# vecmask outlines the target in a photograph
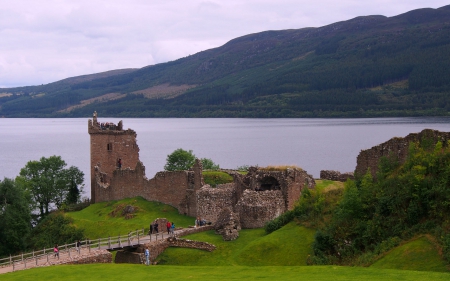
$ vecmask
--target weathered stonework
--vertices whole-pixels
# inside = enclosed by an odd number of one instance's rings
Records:
[[[354,173],[352,172],[340,173],[342,172],[331,170],[321,170],[320,173],[320,179],[327,180],[339,181],[344,182],[348,180],[346,179],[354,179]]]
[[[197,159],[191,171],[159,172],[151,179],[147,179],[144,165],[139,159],[139,149],[136,142],[136,132],[130,129],[123,130],[122,120],[118,125],[111,125],[107,128],[98,122],[96,112],[92,120],[88,120],[88,130],[91,142],[91,199],[93,203],[129,198],[140,196],[147,200],[161,202],[172,206],[178,209],[179,213],[194,217],[199,217],[213,223],[217,220],[219,214],[225,207],[240,215],[242,228],[262,227],[266,221],[270,220],[292,208],[300,196],[303,188],[315,188],[315,180],[302,169],[293,168],[271,171],[252,167],[245,176],[235,172],[230,172],[234,179],[234,183],[221,185],[213,189],[204,183],[202,172],[202,162]],[[165,224],[159,224],[159,231],[165,231]],[[117,163],[121,158],[121,168]]]
[[[240,219],[242,228],[258,228],[263,227],[266,222],[275,218],[284,213],[287,209],[280,190],[267,191],[259,192],[260,191],[245,190],[243,195],[235,208],[236,212],[240,215]]]
[[[196,192],[197,202],[197,212],[198,216],[208,221],[213,222],[217,221],[219,214],[223,209],[227,208],[232,209],[237,202],[236,190],[236,186],[233,182],[229,184],[225,184],[219,185],[216,188],[212,188],[208,185],[206,185]]]
[[[80,255],[76,255],[72,257],[70,261],[66,262],[66,264],[82,264],[103,263],[112,263],[112,255],[109,251],[105,250],[95,250],[88,254]]]
[[[441,132],[436,130],[426,129],[418,133],[412,133],[403,138],[395,137],[381,144],[360,152],[357,158],[357,165],[355,171],[355,176],[358,177],[363,176],[369,169],[373,177],[375,177],[378,169],[378,163],[382,157],[393,157],[401,163],[405,161],[408,154],[409,144],[411,142],[419,142],[426,139],[435,144],[439,141],[441,141],[445,147],[450,139],[450,132]]]
[[[224,208],[220,213],[216,222],[214,226],[216,234],[222,235],[224,241],[229,241],[237,239],[239,236],[239,232],[241,229],[240,220],[239,215],[233,212],[228,208]]]

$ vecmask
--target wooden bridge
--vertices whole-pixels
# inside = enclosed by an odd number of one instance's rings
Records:
[[[69,263],[74,258],[81,255],[87,255],[94,251],[103,250],[113,250],[122,249],[128,247],[137,247],[140,245],[155,242],[169,237],[173,235],[177,237],[182,236],[187,234],[186,229],[181,229],[175,230],[173,234],[169,234],[161,232],[148,235],[143,228],[142,230],[134,230],[126,235],[121,235],[113,237],[101,238],[93,240],[82,240],[80,249],[77,249],[76,242],[59,246],[59,255],[55,256],[52,248],[45,248],[41,250],[24,253],[6,258],[0,259],[0,274],[10,272],[37,267],[46,266]],[[205,228],[206,230],[210,228]]]

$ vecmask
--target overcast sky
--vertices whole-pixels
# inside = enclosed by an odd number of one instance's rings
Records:
[[[44,84],[70,77],[124,68],[137,68],[173,60],[208,49],[220,46],[234,38],[248,34],[269,30],[296,29],[306,27],[318,27],[364,15],[378,15],[393,16],[418,8],[437,8],[450,4],[443,0],[373,0],[369,1],[353,0],[224,0],[125,0],[0,0],[0,87],[9,87]]]

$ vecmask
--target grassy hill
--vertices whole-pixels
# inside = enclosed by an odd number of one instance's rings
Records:
[[[424,235],[412,240],[405,244],[395,248],[387,253],[380,259],[370,266],[371,268],[386,269],[403,269],[421,271],[450,272],[450,268],[443,260],[438,251],[438,248],[432,237],[428,235]]]
[[[224,241],[220,235],[214,234],[214,231],[203,232],[187,236],[187,239],[203,241],[216,245],[217,249],[212,252],[207,252],[194,249],[172,248],[167,249],[163,254],[158,257],[158,263],[166,265],[205,266],[226,266],[231,265],[235,266],[240,265],[252,266],[295,265],[306,265],[307,256],[311,253],[311,245],[314,239],[315,230],[299,226],[294,223],[290,223],[281,229],[271,234],[266,235],[263,229],[249,229],[241,230],[239,238],[233,241]]]
[[[124,235],[131,231],[144,228],[148,231],[150,223],[157,218],[166,218],[173,222],[180,227],[187,227],[194,224],[194,218],[188,216],[180,215],[176,209],[168,205],[157,202],[150,202],[140,197],[139,197],[93,204],[86,208],[80,211],[66,213],[66,215],[74,219],[74,224],[78,227],[83,229],[86,237],[92,239],[101,238],[111,236]],[[125,206],[131,206],[137,210],[132,216],[127,217],[121,214]]]
[[[11,117],[89,117],[95,109],[101,116],[154,117],[349,117],[447,115],[450,109],[450,79],[450,54],[448,50],[450,46],[450,5],[437,9],[418,9],[391,18],[379,15],[359,17],[321,27],[263,32],[244,36],[234,39],[222,46],[169,62],[133,70],[118,70],[104,74],[76,77],[44,85],[5,89],[0,89],[0,116]]]

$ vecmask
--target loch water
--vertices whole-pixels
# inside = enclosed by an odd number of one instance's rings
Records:
[[[221,167],[233,169],[243,165],[295,165],[301,167],[317,179],[321,170],[336,170],[349,173],[355,169],[357,156],[361,150],[367,149],[386,141],[393,137],[403,137],[411,133],[419,132],[426,128],[450,132],[450,119],[442,117],[410,118],[328,119],[203,119],[167,118],[163,119],[105,118],[99,117],[98,122],[113,122],[117,124],[122,119],[124,129],[130,128],[136,131],[141,160],[146,168],[146,176],[151,179],[157,171],[162,171],[168,154],[179,148],[193,151],[198,158],[210,158]],[[90,176],[90,141],[88,131],[88,118],[52,119],[12,119],[2,118],[0,122],[0,179],[16,177],[28,161],[56,155],[61,156],[68,166],[75,166],[85,173],[85,196],[90,196],[89,180]]]

